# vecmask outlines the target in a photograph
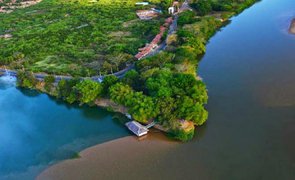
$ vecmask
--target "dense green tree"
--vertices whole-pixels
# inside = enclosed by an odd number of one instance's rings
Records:
[[[140,61],[137,61],[136,65],[136,69],[141,72],[143,72],[150,69],[158,67],[159,68],[164,68],[165,66],[165,64],[172,62],[173,58],[174,58],[174,54],[166,52],[160,52],[160,53],[154,56],[144,59]]]
[[[133,91],[131,87],[122,83],[116,83],[116,84],[110,87],[109,92],[110,90],[110,94],[111,100],[112,100],[117,103],[127,106],[129,106],[133,103],[129,102],[133,95]]]
[[[173,91],[173,93],[174,95],[182,97],[186,95],[190,95],[192,93],[193,87],[195,87],[197,85],[197,81],[193,75],[189,74],[184,74],[179,73],[175,74],[173,79],[172,80],[171,84],[171,88]]]
[[[17,74],[17,82],[18,86],[19,86],[32,89],[33,87],[34,89],[38,81],[35,77],[32,72],[20,71],[18,71]]]
[[[157,99],[157,106],[159,110],[159,114],[157,118],[158,120],[161,124],[165,124],[169,123],[174,120],[177,120],[176,113],[175,115],[175,110],[177,106],[176,102],[174,101],[176,100],[171,97],[165,97]]]
[[[172,130],[171,130],[170,134],[173,138],[181,141],[186,142],[192,139],[194,135],[195,131],[194,133],[194,130],[189,130],[191,131],[187,132],[181,129],[177,128]]]
[[[63,79],[59,81],[57,88],[58,97],[62,99],[63,99],[69,103],[73,103],[73,102],[77,101],[77,97],[75,91],[74,93],[73,87],[81,81],[79,79],[75,79],[67,80]]]
[[[154,100],[150,97],[146,96],[141,92],[134,92],[130,86],[122,84],[123,83],[118,83],[113,86],[110,87],[110,96],[113,101],[128,107],[129,108],[129,112],[135,120],[146,123],[148,120],[154,118],[158,113],[157,107],[153,101]]]
[[[207,112],[204,108],[203,104],[196,102],[191,98],[187,96],[183,96],[182,98],[177,100],[177,104],[176,113],[179,119],[183,119],[187,120],[192,121],[197,125],[202,125],[206,120],[208,116],[208,114]]]
[[[128,85],[137,90],[140,89],[141,85],[139,73],[135,70],[131,70],[129,71],[128,71],[122,79],[122,81],[123,83]]]
[[[158,113],[158,110],[152,98],[144,95],[143,94],[142,92],[135,92],[132,97],[130,107],[129,113],[131,114],[134,119],[140,122],[147,123],[148,121],[149,120],[155,118]]]
[[[192,7],[196,9],[199,15],[203,16],[206,15],[212,11],[212,1],[210,0],[198,0],[197,2],[192,4]]]
[[[191,11],[186,11],[182,13],[181,13],[178,20],[178,25],[182,26],[186,24],[190,24],[196,21],[197,20],[195,16],[195,12]]]
[[[75,93],[77,93],[78,99],[83,103],[89,103],[93,101],[101,95],[103,88],[101,84],[91,80],[87,79],[86,79],[75,85],[74,88]]]
[[[44,87],[46,91],[50,92],[52,88],[54,85],[53,84],[55,81],[55,77],[51,75],[48,75],[50,76],[46,76],[44,79],[45,85]]]
[[[155,97],[168,97],[172,96],[172,90],[170,86],[170,81],[172,80],[173,76],[172,72],[170,70],[164,69],[160,71],[159,71],[156,73],[146,81],[146,86],[148,90],[149,94]]]
[[[201,104],[207,104],[208,98],[208,96],[206,86],[202,81],[197,81],[196,85],[191,87],[190,93],[190,97],[196,101],[197,102]]]
[[[110,76],[106,76],[103,80],[102,84],[103,90],[102,94],[105,95],[107,95],[109,93],[109,89],[112,85],[116,84],[119,80],[115,75],[108,75]]]

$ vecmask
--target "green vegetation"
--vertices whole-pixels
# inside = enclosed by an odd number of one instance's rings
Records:
[[[17,85],[23,87],[31,89],[36,87],[35,86],[37,85],[38,80],[36,79],[35,79],[34,75],[30,72],[19,71],[17,75],[18,79],[18,81]]]
[[[28,4],[28,1],[35,2],[38,0],[0,0],[0,7],[2,7],[2,9],[7,10],[12,10],[16,9],[13,7],[20,7],[23,5],[20,3],[24,2],[27,2]]]
[[[95,82],[91,80],[84,80],[75,85],[74,90],[79,101],[80,101],[83,103],[88,103],[93,101],[101,95],[102,89],[102,85],[99,83]]]
[[[140,121],[138,122],[146,123],[151,119],[155,118],[158,114],[155,103],[154,104],[153,98],[150,97],[145,95],[141,92],[135,92],[129,85],[125,85],[121,83],[117,83],[110,88],[110,96],[113,101],[119,104],[121,104],[129,108],[129,112],[135,120]]]
[[[70,103],[79,102],[82,104],[86,103],[91,103],[101,96],[103,91],[102,85],[101,84],[88,79],[82,81],[77,79],[72,79],[74,80],[62,80],[58,83],[57,87],[57,91],[58,97],[63,99]]]
[[[194,22],[194,20],[197,20],[195,16],[196,14],[192,11],[186,11],[182,13],[178,20],[178,25],[182,26],[186,24],[190,24]]]
[[[181,13],[179,19],[179,25],[177,33],[168,36],[168,46],[165,51],[159,53],[155,56],[140,60],[135,63],[135,69],[128,72],[123,78],[119,79],[113,75],[107,76],[101,84],[87,79],[81,79],[61,80],[55,87],[52,77],[45,78],[45,87],[38,85],[39,83],[30,73],[19,71],[19,85],[31,88],[35,85],[37,89],[42,90],[58,97],[70,103],[74,102],[92,104],[98,101],[102,98],[110,99],[114,102],[127,108],[132,117],[139,122],[146,123],[150,120],[155,120],[176,139],[183,141],[189,141],[193,136],[195,131],[195,127],[204,124],[208,117],[208,113],[204,107],[208,100],[207,90],[205,85],[198,76],[196,69],[200,60],[206,49],[205,45],[209,38],[223,25],[229,16],[223,16],[222,20],[220,19],[222,14],[229,14],[234,15],[235,11],[219,12],[218,16],[211,10],[205,13],[198,8],[206,6],[192,5],[196,7],[196,11]],[[232,7],[239,9],[243,9],[249,6],[249,2],[255,3],[252,1],[238,1],[232,0]],[[218,1],[219,6],[227,5],[226,1]],[[197,16],[201,14],[208,14],[205,16]],[[218,2],[213,0],[207,2]],[[196,3],[204,2],[200,0]],[[50,93],[47,89],[51,89]]]
[[[212,13],[212,11],[217,12],[231,12],[238,13],[250,6],[254,3],[258,1],[259,0],[192,0],[191,6],[197,10],[198,14],[202,16]]]
[[[79,79],[73,79],[71,80],[67,80],[69,81],[63,80],[59,81],[57,88],[57,93],[58,98],[62,99],[68,102],[68,103],[72,103],[76,101],[77,97],[75,95],[74,91],[73,91],[76,84],[79,83]]]
[[[44,78],[45,87],[44,85],[44,87],[46,91],[50,92],[53,87],[54,87],[53,83],[55,82],[55,77],[51,75],[47,76]]]
[[[168,134],[171,135],[169,136],[175,139],[182,140],[180,141],[186,142],[190,140],[194,137],[194,132],[195,134],[194,130],[185,131],[181,129],[177,129],[170,132],[172,133]]]
[[[144,7],[135,5],[136,0],[100,0],[96,2],[85,0],[44,0],[38,4],[24,9],[18,9],[13,12],[8,14],[0,13],[0,35],[5,34],[11,34],[13,38],[5,39],[0,37],[0,65],[7,65],[12,69],[20,69],[24,68],[29,71],[38,72],[45,72],[51,74],[67,74],[75,76],[86,76],[112,73],[121,70],[134,61],[133,55],[137,54],[137,49],[143,46],[153,38],[158,33],[160,24],[163,24],[165,15],[150,21],[142,21],[137,18],[136,13],[137,9],[156,7],[160,8],[172,0],[152,0],[154,5]]]

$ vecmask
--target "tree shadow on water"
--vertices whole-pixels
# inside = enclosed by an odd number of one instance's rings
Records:
[[[36,90],[28,89],[17,87],[18,90],[24,95],[28,97],[37,97],[41,95],[41,93]]]
[[[83,105],[78,107],[80,108],[80,109],[85,117],[90,120],[98,120],[105,119],[107,117],[112,115],[112,113],[107,111],[108,110],[95,106]]]
[[[190,141],[195,142],[202,140],[206,134],[207,128],[207,124],[209,123],[206,123],[201,126],[197,127],[196,128],[194,138]]]
[[[94,105],[84,104],[82,105],[76,102],[71,104],[61,99],[51,96],[48,95],[48,98],[52,101],[58,106],[62,106],[68,109],[68,110],[72,110],[81,111],[81,113],[86,119],[91,120],[99,120],[104,118],[109,115],[111,115],[111,113],[104,109],[96,106]]]
[[[114,123],[120,125],[120,126],[124,126],[125,124],[126,123],[131,120],[129,119],[124,115],[120,113],[115,113],[112,115],[112,119]]]

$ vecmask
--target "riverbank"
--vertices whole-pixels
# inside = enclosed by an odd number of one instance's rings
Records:
[[[76,104],[70,105],[47,95],[36,91],[15,87],[15,78],[11,78],[7,77],[0,77],[0,118],[1,122],[0,131],[0,180],[16,180],[20,179],[29,180],[35,179],[37,175],[47,168],[54,164],[73,157],[81,151],[92,146],[120,138],[129,136],[130,132],[123,125],[128,119],[116,113],[111,113],[97,107],[80,106]]]
[[[159,139],[162,141],[156,141],[150,142],[149,140],[150,136],[147,137],[147,142],[143,141],[138,142],[134,137],[129,137],[120,139],[93,147],[81,152],[81,158],[73,160],[68,160],[51,167],[40,174],[37,179],[78,179],[82,177],[86,179],[138,179],[138,174],[142,175],[140,179],[149,179],[150,176],[156,179],[163,179],[163,177],[159,171],[170,172],[170,166],[168,165],[163,167],[161,162],[167,161],[170,162],[175,162],[170,159],[175,157],[171,154],[169,159],[165,156],[173,149],[174,145],[171,145],[167,139]],[[177,169],[183,173],[176,173],[182,175],[187,171],[183,166],[190,162],[183,162],[180,157],[185,157],[188,161],[187,157],[192,155],[197,152],[190,151],[181,153],[178,157],[183,163],[175,163],[179,169]],[[186,177],[192,178],[191,173],[187,173]],[[202,169],[202,165],[198,165],[198,170]],[[176,176],[171,176],[170,179],[177,179]],[[150,168],[144,168],[147,163]],[[162,148],[166,152],[162,153]],[[162,168],[158,168],[160,163]],[[155,136],[153,133],[149,135]],[[171,144],[177,143],[175,141]],[[130,161],[132,164],[128,165]],[[175,174],[172,171],[171,174]],[[216,28],[214,32],[218,29]]]
[[[184,179],[219,180],[237,179],[284,180],[295,179],[294,164],[295,160],[294,153],[295,149],[294,145],[295,131],[294,117],[295,107],[278,106],[274,107],[265,106],[259,97],[278,97],[279,90],[289,102],[293,100],[294,94],[289,94],[294,87],[295,68],[294,53],[295,42],[293,37],[284,35],[277,26],[277,19],[283,12],[287,12],[295,7],[294,0],[284,1],[264,1],[250,8],[240,15],[233,18],[231,23],[215,35],[207,46],[207,52],[200,64],[199,73],[208,85],[210,100],[207,107],[210,112],[209,122],[204,126],[197,128],[197,136],[190,142],[169,148],[165,153],[156,154],[144,149],[138,149],[140,156],[136,159],[129,159],[122,163],[118,162],[122,167],[127,169],[118,179],[124,179],[128,174],[128,179],[164,179],[175,180]],[[48,124],[55,127],[41,142],[48,146],[48,141],[55,141],[68,135],[68,128],[73,126],[73,134],[85,126],[84,122],[72,125],[71,121],[78,115],[71,112],[68,118],[63,113],[56,115],[55,105],[46,110],[41,110],[57,121],[48,120]],[[37,108],[44,107],[44,102],[36,101],[21,102],[19,98],[13,100],[8,96],[0,95],[7,98],[7,102],[1,101],[6,108],[10,101],[18,103],[5,109],[13,113],[14,108],[17,113],[21,105],[34,110],[34,115]],[[103,128],[97,134],[106,137],[106,133],[111,134],[125,128],[106,127],[112,121],[111,117],[104,125],[97,125]],[[115,166],[108,169],[105,173],[115,174],[118,168]],[[12,148],[26,150],[31,152],[32,146],[24,144],[23,148]],[[87,167],[89,171],[93,169],[104,168],[102,163],[94,167]],[[33,129],[39,129],[41,133],[47,130],[48,126],[42,125],[44,130],[38,127]],[[99,123],[102,118],[92,114],[90,118],[96,118]],[[25,108],[21,117],[28,114],[28,108]],[[34,159],[38,153],[38,150],[32,158],[23,153],[28,159]],[[53,124],[66,120],[63,126]],[[16,138],[10,141],[6,147],[11,147],[10,143],[20,139]],[[61,132],[54,138],[51,133]],[[21,162],[14,157],[10,159],[16,162]],[[44,136],[35,133],[37,139]],[[36,108],[29,106],[28,102],[34,104]],[[12,118],[7,120],[10,124],[15,118]],[[38,113],[38,118],[37,122],[42,122]],[[90,111],[96,112],[98,108],[94,108]],[[265,93],[273,91],[270,96]],[[77,175],[76,179],[84,179]],[[22,119],[22,124],[28,124]],[[87,115],[89,118],[89,113],[82,112]],[[6,138],[7,134],[0,137]],[[87,168],[83,170],[77,170],[85,172]],[[77,144],[84,144],[79,141]],[[103,179],[98,176],[96,179]],[[114,148],[121,149],[120,146]]]
[[[87,149],[79,153],[79,158],[64,161],[49,168],[40,174],[37,178],[37,180],[62,180],[79,179],[81,178],[89,180],[100,179],[138,179],[137,173],[143,170],[146,163],[156,164],[163,158],[168,151],[180,145],[180,143],[170,140],[162,134],[154,131],[143,139],[139,139],[131,136],[104,143]],[[149,172],[146,172],[147,177],[142,177],[139,179],[148,179],[148,173],[159,172],[156,168],[151,168]],[[139,168],[135,169],[130,168],[129,162],[132,162],[132,167],[135,165]],[[142,153],[143,150],[149,153]]]
[[[295,18],[293,18],[290,24],[289,31],[290,34],[294,34],[295,36]]]
[[[206,104],[208,98],[206,88],[202,82],[196,75],[195,70],[189,73],[175,70],[173,67],[160,69],[148,65],[144,66],[145,70],[153,70],[153,73],[145,77],[144,72],[136,65],[140,63],[152,62],[159,58],[164,61],[174,61],[173,52],[162,51],[151,57],[142,59],[135,64],[135,69],[127,72],[123,78],[114,75],[106,76],[103,81],[96,81],[92,78],[67,78],[61,79],[51,75],[37,75],[31,72],[21,71],[17,72],[19,86],[32,89],[36,89],[57,98],[64,100],[69,103],[87,104],[91,106],[96,105],[106,108],[112,111],[119,112],[123,114],[130,114],[133,119],[143,124],[147,124],[152,121],[157,121],[157,128],[173,135],[177,139],[183,141],[188,141],[194,136],[194,126],[201,125],[206,121],[208,114],[203,105]],[[175,35],[177,26],[177,19],[167,18],[170,20],[165,22],[165,28],[161,26],[163,38],[164,36],[164,31],[169,30],[166,28],[170,25],[170,29],[167,35]],[[166,89],[171,89],[170,92],[161,89],[162,87],[157,85],[158,81],[157,73],[159,75],[162,73],[168,73],[167,79],[163,79],[169,87],[163,87]],[[189,10],[187,1],[180,7],[180,12],[186,9]],[[162,93],[169,93],[165,95],[159,95]],[[185,96],[185,101],[180,97]],[[192,66],[194,70],[196,65],[194,64]],[[182,63],[186,66],[186,61]],[[172,116],[170,112],[175,112]],[[174,16],[178,17],[179,13]]]
[[[19,71],[18,85],[28,88],[36,89],[61,99],[69,103],[74,103],[104,106],[111,110],[126,114],[126,110],[131,115],[132,119],[144,124],[154,120],[163,127],[178,140],[187,141],[193,138],[195,131],[195,126],[200,126],[204,124],[208,117],[208,113],[205,108],[208,98],[206,86],[198,77],[196,70],[202,55],[206,52],[205,46],[208,41],[226,22],[231,17],[257,1],[253,0],[245,3],[234,4],[231,11],[224,11],[219,9],[218,15],[214,13],[213,5],[206,14],[201,14],[197,7],[201,6],[199,3],[191,5],[196,7],[195,11],[189,8],[187,1],[181,6],[188,10],[180,13],[172,24],[172,32],[177,26],[177,31],[168,35],[167,40],[167,46],[165,50],[153,56],[136,62],[135,69],[127,72],[123,78],[119,78],[115,76],[107,76],[102,83],[94,82],[93,79],[81,78],[62,80],[57,83],[57,79],[53,76],[48,76],[44,77],[44,82],[40,81],[32,72]],[[102,99],[109,99],[107,103],[98,103]],[[124,108],[116,108],[120,106]]]

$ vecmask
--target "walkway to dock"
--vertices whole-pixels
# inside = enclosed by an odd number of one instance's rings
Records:
[[[144,127],[146,127],[148,129],[152,127],[156,124],[154,120],[153,122],[152,122]]]

